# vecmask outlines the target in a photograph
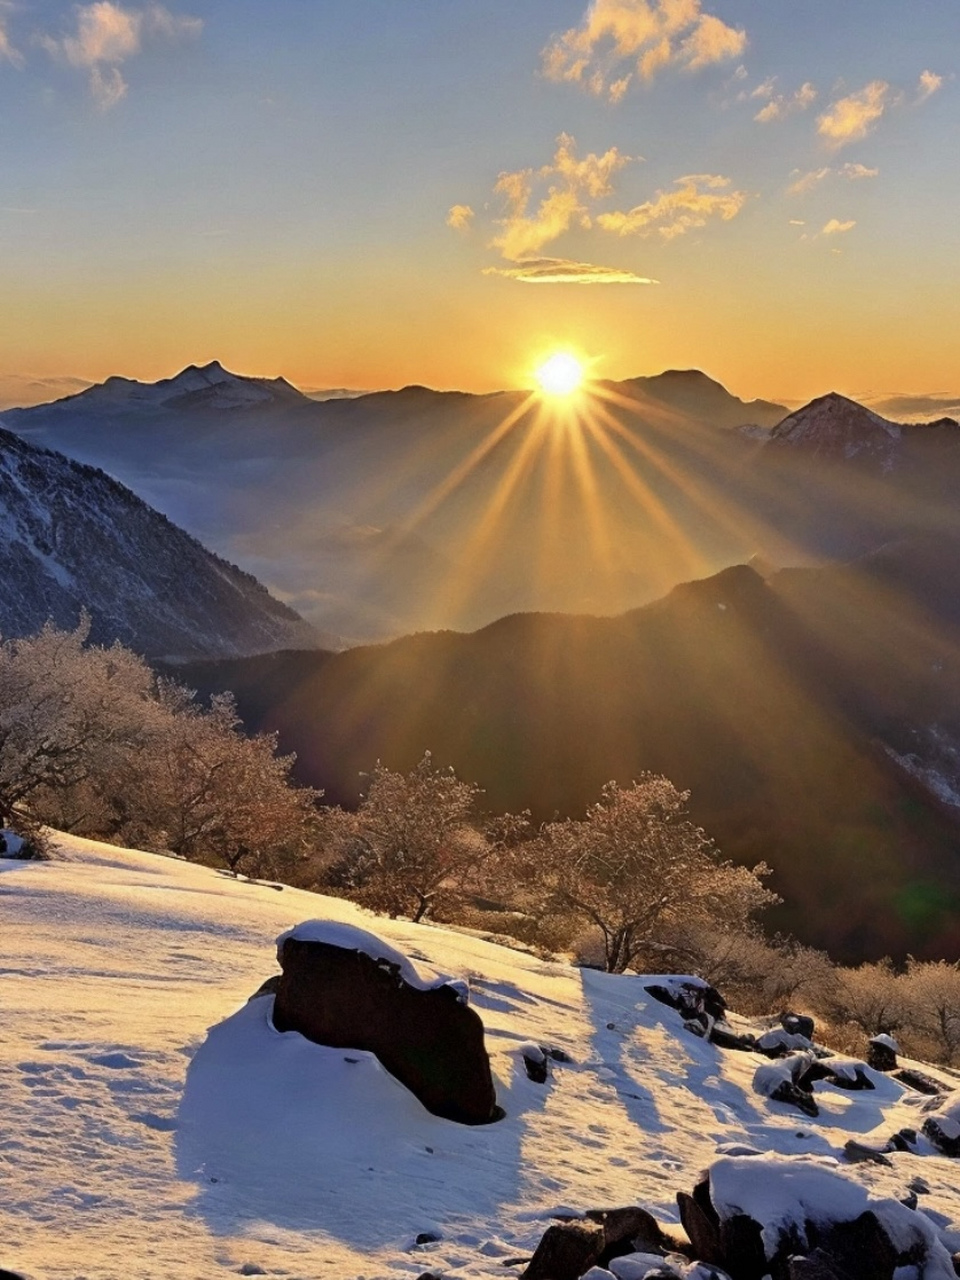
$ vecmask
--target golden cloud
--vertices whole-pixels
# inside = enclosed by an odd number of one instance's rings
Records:
[[[585,202],[610,195],[612,176],[632,160],[613,147],[601,155],[591,153],[581,159],[577,157],[575,139],[562,133],[557,140],[557,149],[551,162],[535,172],[531,169],[501,173],[494,190],[506,200],[508,213],[499,223],[501,230],[492,243],[508,260],[516,262],[539,254],[543,248],[575,225],[588,228],[590,224],[589,208]],[[548,192],[531,212],[530,208],[534,181],[549,183]]]
[[[457,204],[449,209],[446,219],[446,225],[455,230],[463,231],[468,229],[475,216],[474,211],[469,205]]]
[[[512,268],[486,267],[482,274],[503,277],[527,283],[548,284],[626,284],[652,285],[659,284],[657,280],[640,276],[628,270],[558,258],[540,257],[523,260]]]
[[[746,32],[729,26],[713,15],[702,11],[701,0],[593,0],[579,24],[554,37],[542,52],[542,74],[553,81],[579,83],[597,96],[607,96],[616,103],[624,96],[634,71],[641,79],[650,80],[661,70],[671,65],[691,71],[741,55],[747,44]],[[625,63],[633,63],[625,75]]]
[[[802,174],[794,180],[787,190],[787,194],[792,195],[805,194],[819,185],[828,177],[832,175],[853,181],[877,177],[880,169],[868,167],[860,163],[848,162],[838,168],[828,166]],[[800,173],[797,169],[794,174]]]
[[[766,123],[781,119],[788,115],[808,109],[819,95],[815,87],[811,82],[806,82],[791,95],[769,95],[770,99],[753,118],[756,122]],[[766,84],[759,87],[766,90]],[[756,90],[752,96],[758,96]]]
[[[126,9],[111,0],[95,0],[76,9],[77,25],[76,33],[57,38],[42,35],[39,42],[52,56],[64,58],[71,66],[88,70],[90,90],[96,102],[103,110],[112,107],[124,97],[128,87],[119,69],[119,65],[140,52],[145,38],[157,37],[171,39],[197,35],[202,27],[202,19],[174,14],[158,3],[139,10]]]
[[[890,84],[881,80],[875,80],[857,92],[836,101],[818,119],[818,132],[832,148],[837,149],[849,143],[864,138],[884,113],[889,102]]]
[[[942,76],[929,70],[924,70],[919,77],[916,100],[917,104],[923,102],[942,87],[943,81]]]
[[[622,236],[634,234],[647,235],[655,231],[664,239],[673,239],[689,230],[702,227],[711,219],[730,220],[738,214],[747,200],[747,193],[737,190],[729,191],[730,179],[719,175],[702,174],[687,176],[676,180],[677,190],[658,191],[655,198],[624,212],[612,212],[599,215],[596,220],[602,228]]]
[[[856,220],[841,221],[835,218],[828,221],[822,229],[821,235],[831,235],[845,233],[849,231],[856,226]]]

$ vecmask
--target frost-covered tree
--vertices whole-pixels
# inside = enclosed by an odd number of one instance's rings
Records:
[[[911,958],[901,979],[906,1009],[905,1028],[911,1040],[915,1040],[937,1060],[955,1066],[960,1060],[960,963],[947,961],[921,962]]]
[[[723,861],[710,838],[686,816],[689,793],[680,791],[665,777],[646,773],[627,789],[609,782],[584,819],[545,823],[535,839],[514,849],[503,864],[528,909],[543,914],[575,915],[596,927],[602,935],[606,970],[621,973],[642,955],[683,955],[682,935],[693,929],[743,929],[753,913],[778,900],[760,882],[768,869],[761,864],[752,870]]]
[[[42,794],[80,787],[94,775],[115,768],[123,757],[137,751],[148,739],[155,719],[152,674],[141,660],[118,644],[110,648],[87,646],[89,619],[84,618],[74,631],[63,631],[49,623],[34,637],[0,641],[0,827],[20,812],[30,816]]]
[[[230,695],[215,698],[208,709],[197,704],[192,693],[170,682],[158,681],[144,661],[118,644],[106,649],[86,644],[90,624],[84,619],[74,632],[48,625],[34,638],[0,641],[0,827],[15,819],[61,825],[80,834],[119,840],[221,862],[232,869],[276,874],[301,853],[312,823],[316,792],[290,785],[291,757],[277,757],[274,736],[245,737]]]
[[[819,992],[818,1007],[836,1025],[851,1024],[869,1037],[883,1033],[895,1033],[903,1026],[908,1014],[907,995],[902,976],[898,974],[889,957],[879,961],[866,963],[856,967],[837,967],[833,973],[833,980]]]
[[[326,819],[328,836],[338,848],[336,858],[327,875],[327,885],[392,918],[405,913],[418,921],[435,909],[440,899],[457,897],[467,873],[485,856],[486,842],[475,826],[480,788],[459,780],[452,769],[435,768],[429,751],[409,773],[394,772],[378,762],[370,776],[369,786],[356,814],[334,811]]]

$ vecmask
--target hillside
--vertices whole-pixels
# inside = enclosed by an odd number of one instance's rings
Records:
[[[58,836],[54,863],[0,862],[4,925],[0,938],[0,965],[5,975],[0,1080],[5,1150],[17,1173],[0,1200],[0,1265],[48,1280],[189,1280],[239,1274],[413,1279],[429,1271],[460,1280],[517,1276],[554,1214],[640,1203],[677,1232],[677,1196],[721,1150],[751,1149],[792,1158],[795,1171],[827,1169],[878,1197],[900,1198],[909,1184],[923,1187],[918,1203],[948,1248],[960,1247],[960,1204],[955,1165],[921,1139],[915,1152],[893,1151],[887,1165],[844,1161],[846,1140],[878,1144],[903,1127],[919,1127],[921,1096],[874,1072],[875,1089],[864,1094],[817,1083],[817,1119],[753,1092],[757,1055],[722,1050],[685,1030],[678,1015],[646,994],[644,980],[575,969],[432,926],[373,918],[342,901],[241,882],[211,870],[153,855]],[[470,1002],[482,1017],[504,1120],[473,1129],[430,1117],[368,1054],[319,1048],[294,1033],[276,1034],[268,1020],[270,998],[243,1004],[275,967],[274,938],[292,924],[318,916],[372,928],[422,966],[470,983]],[[553,1063],[545,1085],[527,1079],[520,1051],[530,1040],[562,1049],[570,1061]]]
[[[253,577],[206,550],[199,542],[103,472],[31,444],[0,429],[0,633],[8,637],[33,634],[49,619],[68,629],[76,625],[83,609],[91,614],[93,641],[108,644],[118,640],[150,656],[227,656],[315,643],[319,637],[293,610],[272,597]]]
[[[851,960],[890,954],[956,955],[960,950],[955,904],[960,900],[960,773],[960,654],[954,625],[890,578],[900,559],[891,548],[886,561],[848,567],[783,571],[766,580],[745,565],[678,588],[657,603],[615,618],[516,614],[473,634],[433,633],[337,654],[289,654],[187,668],[178,674],[200,690],[233,689],[249,727],[279,729],[283,749],[297,751],[299,776],[326,790],[327,801],[356,803],[362,773],[380,758],[391,768],[409,770],[426,749],[484,788],[491,809],[532,810],[537,818],[581,813],[611,777],[626,785],[644,770],[661,772],[692,793],[691,810],[731,858],[750,864],[763,860],[775,867],[773,886],[786,900],[773,919],[805,940]]]

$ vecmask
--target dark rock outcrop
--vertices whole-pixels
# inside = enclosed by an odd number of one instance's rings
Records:
[[[577,1280],[597,1262],[603,1250],[605,1233],[602,1225],[581,1220],[554,1224],[547,1228],[530,1262],[522,1274],[521,1280]]]
[[[282,969],[275,997],[273,1021],[278,1031],[297,1031],[318,1044],[369,1051],[434,1114],[463,1124],[486,1124],[500,1118],[480,1017],[462,1001],[461,993],[448,984],[421,990],[402,979],[398,966],[359,951],[323,943],[286,937],[278,954]]]

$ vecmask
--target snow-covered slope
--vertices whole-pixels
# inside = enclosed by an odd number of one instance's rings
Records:
[[[109,643],[117,639],[148,655],[192,656],[237,655],[317,643],[316,634],[296,613],[270,596],[254,578],[204,549],[201,544],[101,471],[31,445],[0,428],[0,634],[17,636],[33,633],[49,619],[71,628],[84,607],[92,616],[94,640]]]
[[[875,1092],[853,1093],[818,1084],[819,1119],[811,1120],[752,1092],[753,1055],[722,1051],[685,1031],[676,1013],[648,997],[642,979],[577,970],[442,928],[376,919],[341,901],[248,883],[177,861],[64,837],[58,840],[60,862],[0,864],[0,967],[4,988],[0,1014],[0,1170],[8,1175],[0,1201],[0,1264],[51,1280],[195,1280],[241,1273],[381,1280],[438,1272],[453,1278],[517,1276],[503,1260],[529,1255],[555,1211],[640,1203],[676,1224],[675,1191],[690,1189],[700,1169],[730,1144],[835,1162],[849,1136],[867,1142],[918,1122],[918,1109],[898,1083],[878,1075]],[[505,1120],[471,1129],[432,1117],[367,1054],[323,1048],[271,1028],[271,997],[244,1002],[274,967],[274,938],[297,921],[319,916],[373,930],[418,963],[470,982],[472,1003],[483,1018]],[[894,1152],[891,1166],[831,1164],[879,1195],[899,1197],[917,1174],[930,1189],[919,1200],[951,1247],[960,1245],[960,1194],[955,1164],[939,1156]],[[527,1080],[519,1051],[529,1041],[563,1048],[572,1061],[555,1064],[545,1086]],[[441,1237],[416,1247],[419,1234]]]

